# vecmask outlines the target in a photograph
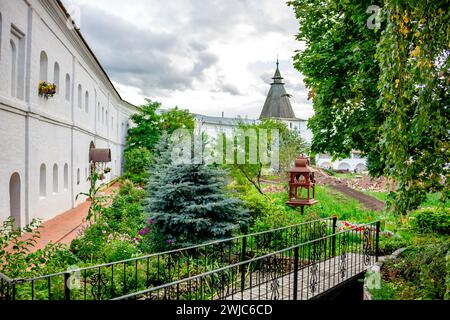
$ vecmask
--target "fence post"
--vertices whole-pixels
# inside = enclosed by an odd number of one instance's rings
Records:
[[[244,262],[246,260],[247,250],[247,238],[246,235],[243,239],[242,244],[241,261],[242,262]],[[241,291],[243,292],[245,289],[245,264],[243,264],[240,266],[241,278]]]
[[[336,237],[334,236],[332,238],[332,257],[335,257],[336,253]],[[333,217],[333,221],[332,234],[335,235],[336,234],[337,222],[337,216]]]
[[[295,302],[298,298],[298,284],[299,258],[299,248],[297,245],[294,250],[294,286],[293,290],[294,290],[293,295],[293,299]]]
[[[379,242],[380,236],[381,222],[379,221],[377,221],[376,226],[376,250],[375,254],[376,258],[376,262],[380,261],[379,260]]]
[[[64,297],[66,301],[69,301],[71,298],[71,292],[69,284],[70,280],[70,273],[64,273]]]

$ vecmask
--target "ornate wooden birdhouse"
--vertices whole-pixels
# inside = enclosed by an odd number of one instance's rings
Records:
[[[311,206],[317,204],[318,202],[315,198],[315,183],[314,170],[310,166],[310,159],[303,156],[295,161],[295,165],[290,171],[289,194],[289,200],[286,204],[293,207],[301,207],[302,213],[304,212],[304,206]]]

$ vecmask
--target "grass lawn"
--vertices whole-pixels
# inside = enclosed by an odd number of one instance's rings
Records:
[[[371,211],[364,208],[358,201],[348,197],[326,186],[316,186],[316,198],[319,202],[318,204],[309,208],[306,208],[305,213],[307,215],[315,215],[324,218],[334,216],[336,215],[340,220],[347,220],[355,222],[370,222],[382,216],[382,212]],[[288,212],[294,212],[300,214],[300,208],[296,211],[285,205],[286,201],[288,200],[288,196],[286,192],[271,194],[270,197],[274,200],[277,205],[284,206]]]
[[[435,193],[431,194],[428,194],[426,202],[423,203],[420,207],[424,208],[431,207],[436,207],[440,205],[440,200],[441,194],[439,193]],[[386,202],[389,194],[388,192],[365,191],[364,191],[360,191],[367,195],[374,197],[380,200],[381,201]],[[450,207],[450,201],[447,201],[446,206],[446,207]]]

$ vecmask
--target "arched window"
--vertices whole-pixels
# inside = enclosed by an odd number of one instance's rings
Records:
[[[80,170],[78,167],[77,172],[77,185],[81,184],[80,183]]]
[[[40,196],[41,198],[45,198],[47,196],[46,183],[46,165],[44,164],[42,164],[40,168]]]
[[[88,91],[86,91],[85,96],[85,110],[88,114],[89,110],[89,95]]]
[[[81,109],[82,109],[82,86],[80,83],[78,86],[78,108]]]
[[[48,81],[48,57],[45,51],[41,51],[40,58],[40,81]]]
[[[107,128],[109,123],[108,118],[108,112],[106,109],[105,118],[105,123],[107,126]]]
[[[98,106],[97,111],[98,109],[98,114],[97,121],[100,121],[101,117],[101,111],[100,102],[98,102]]]
[[[58,95],[60,91],[59,87],[60,83],[60,68],[58,63],[56,62],[55,61],[54,68],[54,83],[56,86],[56,91]]]
[[[17,92],[16,86],[17,82],[17,49],[16,45],[12,39],[10,42],[11,62],[11,96],[15,97]]]
[[[65,164],[64,169],[64,190],[67,191],[68,189],[69,184],[68,173],[68,164]]]
[[[59,182],[58,169],[58,165],[56,164],[54,164],[53,169],[53,193],[56,194],[58,193],[59,189]]]
[[[14,225],[17,227],[21,226],[21,182],[19,173],[15,173],[11,176],[9,186],[10,208],[10,214],[11,216],[14,220]]]
[[[69,74],[66,74],[65,85],[65,99],[68,101],[70,101],[71,93],[71,79]]]
[[[101,118],[101,122],[104,123],[104,107],[102,107],[102,113]]]

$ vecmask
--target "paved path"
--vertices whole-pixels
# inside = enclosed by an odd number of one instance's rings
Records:
[[[297,295],[297,300],[308,300],[312,299],[342,283],[368,270],[370,266],[364,265],[364,254],[349,253],[346,257],[346,267],[343,278],[340,267],[343,262],[342,257],[338,256],[321,262],[316,264],[316,277],[313,277],[313,266],[309,266],[299,270],[298,276]],[[251,288],[244,290],[244,292],[237,292],[227,297],[226,300],[294,300],[294,274],[292,273],[274,280],[260,281],[262,285],[255,285]],[[375,264],[375,258],[371,256],[371,264]],[[315,278],[315,285],[313,291],[311,284]]]
[[[36,245],[30,249],[31,253],[44,248],[50,243],[57,244],[59,243],[69,245],[75,239],[79,237],[84,227],[88,225],[88,224],[85,220],[88,214],[88,210],[91,202],[87,201],[74,208],[61,214],[54,218],[43,223],[42,225],[40,237],[37,241]],[[107,194],[111,194],[119,188],[119,184],[117,183],[102,193]],[[24,238],[28,237],[24,234]]]

